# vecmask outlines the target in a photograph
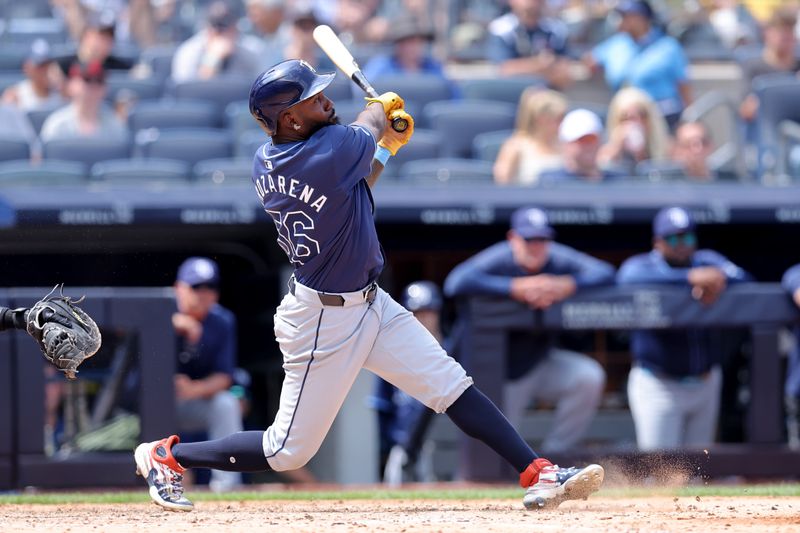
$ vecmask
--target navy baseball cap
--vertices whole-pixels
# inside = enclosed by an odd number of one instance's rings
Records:
[[[648,19],[652,19],[654,16],[654,12],[650,4],[644,0],[621,0],[615,8],[615,10],[623,15],[632,14],[640,15]]]
[[[511,226],[512,230],[524,239],[531,239],[538,238],[553,239],[555,232],[549,223],[546,213],[541,209],[534,207],[527,207],[516,210],[511,217]]]
[[[43,65],[52,61],[53,61],[53,57],[49,43],[43,39],[39,38],[34,40],[32,44],[26,60],[35,65]]]
[[[429,309],[439,311],[442,307],[442,298],[441,293],[437,285],[429,281],[418,281],[408,285],[403,292],[401,299],[401,304],[407,309],[412,312]]]
[[[665,237],[673,235],[691,232],[695,230],[695,223],[691,215],[686,209],[679,207],[668,207],[660,210],[656,215],[653,221],[653,234],[657,237]]]
[[[181,264],[178,270],[177,281],[183,282],[194,287],[202,285],[206,285],[218,288],[220,279],[219,272],[219,268],[216,262],[208,258],[202,257],[190,257]]]

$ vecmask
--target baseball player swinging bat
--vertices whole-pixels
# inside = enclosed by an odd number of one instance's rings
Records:
[[[313,34],[314,40],[339,69],[347,76],[371,98],[378,98],[378,93],[366,78],[355,60],[349,51],[330,27],[326,25],[319,25],[314,29]],[[408,127],[408,120],[401,118],[396,118],[392,120],[392,128],[398,132],[404,132]]]

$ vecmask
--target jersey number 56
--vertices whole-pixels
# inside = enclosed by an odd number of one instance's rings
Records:
[[[308,234],[314,230],[314,221],[306,214],[301,211],[292,211],[283,215],[278,211],[266,210],[275,224],[278,234],[277,242],[287,255],[291,263],[303,265],[305,261],[318,255],[320,251],[319,243]]]

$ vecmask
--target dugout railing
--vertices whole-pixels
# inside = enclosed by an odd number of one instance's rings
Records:
[[[614,455],[627,461],[633,471],[645,472],[647,463],[653,464],[653,455],[663,455],[666,463],[677,461],[684,465],[696,465],[696,473],[710,476],[743,475],[758,477],[784,476],[800,471],[800,454],[788,450],[784,444],[783,395],[783,375],[778,338],[781,327],[799,320],[800,314],[787,293],[778,284],[748,283],[729,287],[715,304],[707,307],[692,299],[689,289],[662,286],[610,287],[582,291],[569,299],[546,310],[533,310],[515,301],[485,297],[468,298],[460,303],[468,316],[469,326],[461,328],[458,352],[461,360],[485,394],[501,406],[505,369],[497,360],[506,354],[509,347],[509,334],[514,331],[549,330],[597,330],[674,329],[696,327],[749,329],[752,347],[749,372],[750,395],[745,422],[746,442],[733,445],[717,445],[705,450],[677,450],[656,454],[629,452],[578,451],[552,457],[564,463],[575,461],[602,460]],[[460,442],[459,475],[467,480],[496,481],[508,479],[508,467],[493,451],[475,439],[461,438]]]

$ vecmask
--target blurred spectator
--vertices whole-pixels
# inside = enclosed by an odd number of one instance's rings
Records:
[[[570,83],[571,77],[567,59],[567,29],[560,21],[542,16],[546,0],[507,0],[512,11],[492,21],[489,26],[488,58],[500,67],[500,73],[507,76],[520,75],[532,75],[544,77],[553,88],[564,88]]]
[[[607,119],[607,127],[608,139],[597,156],[601,166],[614,169],[629,175],[633,175],[636,164],[647,159],[662,160],[668,157],[669,143],[668,127],[663,116],[653,101],[645,92],[633,87],[626,87],[617,92],[610,103]]]
[[[787,7],[776,9],[766,24],[764,32],[764,46],[761,56],[746,61],[741,65],[744,90],[744,98],[739,108],[740,114],[744,120],[751,121],[755,119],[759,105],[758,99],[752,91],[751,86],[753,79],[760,75],[775,73],[797,73],[800,69],[800,64],[796,57],[796,51],[797,41],[795,31],[797,20],[796,10]]]
[[[449,296],[485,295],[511,298],[536,309],[545,309],[568,298],[582,288],[612,284],[615,270],[610,264],[553,241],[554,231],[542,209],[530,207],[514,211],[506,240],[489,247],[456,267],[445,280],[445,293]],[[540,332],[526,351],[509,350],[506,367],[508,381],[505,386],[503,410],[512,425],[519,428],[526,409],[533,398],[556,406],[553,425],[540,447],[545,451],[563,451],[575,446],[587,430],[600,403],[605,383],[605,372],[599,363],[586,355],[558,348],[553,333]]]
[[[738,0],[714,0],[708,15],[708,21],[716,34],[725,46],[732,49],[740,45],[754,43],[758,41],[758,26],[755,20]]]
[[[704,329],[693,328],[684,330],[645,330],[631,332],[631,353],[633,362],[628,381],[628,398],[635,425],[638,447],[643,451],[688,447],[699,449],[714,443],[719,412],[722,375],[720,367],[722,347],[716,346],[710,332]],[[751,280],[750,275],[715,251],[697,248],[695,223],[689,212],[679,207],[669,207],[659,211],[653,221],[653,251],[628,258],[620,268],[616,281],[622,285],[645,284],[660,284],[689,287],[693,298],[705,305],[712,305],[724,291],[728,283]]]
[[[290,40],[290,25],[286,18],[285,0],[246,0],[247,20],[245,35],[243,39],[245,46],[253,50],[258,57],[263,69],[269,68],[285,59],[284,50]]]
[[[289,18],[291,22],[290,39],[284,50],[284,57],[294,59],[301,59],[316,69],[333,70],[335,67],[316,43],[313,38],[313,30],[320,22],[312,9],[298,9],[291,12]]]
[[[128,134],[126,126],[103,101],[107,93],[106,74],[101,64],[96,61],[88,64],[74,64],[70,70],[66,87],[66,91],[71,103],[51,113],[42,125],[41,140],[44,142],[52,139],[82,137],[102,137],[106,139],[125,139]]]
[[[113,28],[119,42],[133,42],[141,48],[145,48],[154,44],[156,40],[155,19],[155,11],[157,2],[149,0],[49,0],[54,9],[55,15],[63,19],[73,39],[78,41],[91,24],[93,19],[104,18],[113,22]]]
[[[327,0],[332,5],[333,13],[333,25],[344,42],[351,44],[378,42],[384,38],[386,31],[386,26],[377,15],[381,0]]]
[[[55,65],[49,43],[42,39],[37,39],[32,44],[31,49],[23,65],[23,69],[26,79],[6,89],[3,94],[3,102],[11,104],[26,112],[33,110],[52,108],[64,102],[61,90],[63,76],[60,71]]]
[[[41,157],[41,144],[30,121],[23,111],[11,104],[5,103],[0,103],[0,136],[13,139],[24,139],[28,144],[30,151],[32,160],[37,162]]]
[[[179,340],[176,372],[174,379],[178,425],[181,431],[206,431],[210,441],[243,430],[242,414],[239,399],[228,390],[234,383],[233,379],[237,358],[237,344],[236,321],[234,314],[219,304],[219,291],[220,277],[218,265],[213,260],[203,257],[190,257],[180,265],[174,286],[177,310],[172,317],[172,324]],[[242,482],[241,473],[212,470],[210,488],[217,492],[228,491],[238,487]]]
[[[793,450],[800,450],[800,325],[794,325],[794,332],[795,343],[788,359],[784,392],[787,418],[787,430],[789,447]],[[796,306],[800,307],[800,264],[796,264],[786,271],[782,279],[782,285],[790,295]]]
[[[176,51],[172,64],[172,80],[177,83],[194,80],[203,80],[225,75],[255,76],[262,70],[263,62],[251,48],[243,45],[242,38],[237,28],[237,17],[229,4],[223,0],[216,0],[208,6],[206,18],[206,27],[181,44]]]
[[[584,109],[575,109],[566,115],[560,125],[558,132],[558,136],[562,144],[562,152],[563,164],[560,168],[547,171],[541,174],[541,183],[546,184],[571,181],[598,182],[611,180],[623,177],[622,173],[609,169],[601,169],[598,163],[598,153],[600,149],[603,132],[603,127],[600,119],[594,112]]]
[[[615,92],[626,86],[639,87],[655,101],[670,127],[677,123],[684,108],[692,102],[687,70],[688,60],[680,44],[654,24],[655,13],[647,0],[622,0],[615,9],[622,16],[618,32],[598,45],[585,58],[585,62],[593,71],[602,69],[607,85]]]
[[[537,183],[542,172],[560,167],[562,163],[562,155],[558,135],[559,127],[568,107],[567,99],[557,91],[528,88],[523,93],[520,100],[515,131],[509,139],[505,141],[501,147],[494,165],[494,181],[499,184],[515,184],[532,185]]]
[[[712,154],[713,148],[710,130],[704,123],[697,121],[693,122],[682,122],[676,129],[675,138],[672,149],[672,160],[681,164],[687,177],[694,181],[713,181],[718,177],[716,172],[708,167],[708,157]]]
[[[68,74],[71,67],[76,63],[82,63],[86,64],[96,62],[100,63],[104,70],[129,70],[135,62],[131,59],[118,56],[113,53],[113,49],[115,41],[116,21],[111,11],[104,11],[90,16],[80,35],[76,53],[61,56],[56,59],[64,74]]]
[[[392,54],[379,54],[372,58],[364,67],[363,71],[367,79],[375,80],[383,76],[393,76],[407,74],[415,74],[435,76],[443,79],[447,78],[442,64],[430,55],[430,44],[435,36],[427,23],[411,17],[402,17],[393,22],[389,31],[389,39],[392,44]],[[450,98],[455,98],[459,96],[458,89],[454,83],[447,80],[451,88]]]

